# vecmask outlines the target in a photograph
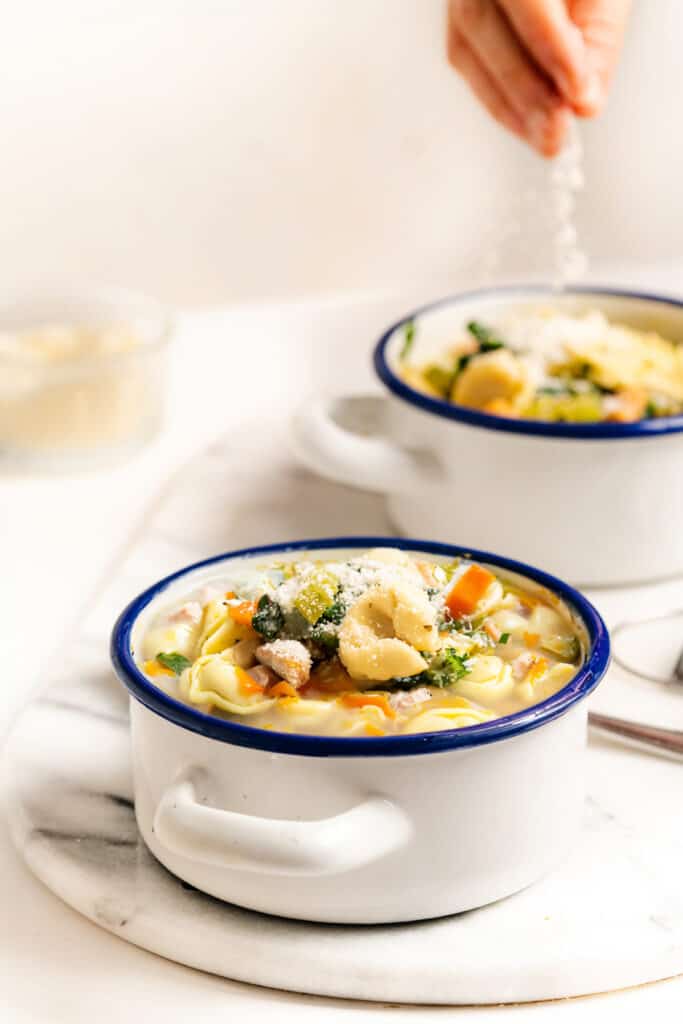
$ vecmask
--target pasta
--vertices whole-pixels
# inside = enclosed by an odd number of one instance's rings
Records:
[[[424,393],[467,407],[499,416],[569,423],[626,422],[683,414],[683,346],[653,333],[610,322],[597,310],[582,316],[569,316],[552,309],[536,309],[503,316],[492,325],[470,320],[464,333],[438,361],[422,365],[410,361],[410,349],[401,361],[400,372],[406,382]]]
[[[521,578],[504,576],[467,559],[448,563],[388,547],[320,561],[305,557],[287,563],[255,564],[252,576],[221,580],[210,594],[189,593],[185,601],[157,614],[141,640],[141,667],[155,685],[207,713],[277,731],[362,737],[430,732],[469,727],[519,710],[546,698],[566,685],[579,668],[586,648],[582,628],[555,595]]]

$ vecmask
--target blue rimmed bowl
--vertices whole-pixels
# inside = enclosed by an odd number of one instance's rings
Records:
[[[387,495],[390,516],[399,531],[408,535],[428,535],[447,542],[462,541],[536,563],[581,585],[630,583],[683,573],[683,475],[683,415],[633,423],[565,424],[506,418],[486,414],[425,395],[406,384],[398,370],[408,322],[414,324],[413,361],[429,360],[449,347],[468,321],[546,305],[577,316],[598,309],[611,319],[683,342],[683,303],[675,298],[602,287],[569,289],[561,293],[542,286],[515,286],[460,294],[409,313],[383,333],[374,351],[374,370],[386,390],[385,397],[360,398],[314,396],[293,419],[293,441],[296,454],[309,467],[323,476]]]
[[[578,831],[584,795],[585,699],[606,672],[610,646],[604,624],[593,606],[575,590],[549,575],[505,558],[435,542],[370,537],[307,541],[232,552],[186,568],[149,588],[125,609],[112,632],[112,658],[117,674],[130,693],[136,815],[142,836],[152,852],[170,871],[196,887],[226,901],[275,915],[337,923],[374,923],[426,919],[477,907],[518,891],[544,874],[565,855]],[[135,653],[147,627],[159,609],[212,580],[223,580],[252,560],[295,560],[310,551],[337,557],[376,546],[392,546],[449,560],[466,554],[504,574],[550,589],[565,603],[585,638],[587,658],[568,685],[544,702],[513,715],[471,727],[429,734],[370,738],[328,737],[279,733],[221,719],[188,706],[153,684],[139,669]]]

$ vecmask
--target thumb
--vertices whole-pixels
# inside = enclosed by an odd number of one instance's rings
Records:
[[[575,104],[575,111],[581,116],[592,116],[599,112],[605,102],[610,82],[618,61],[632,0],[570,0],[569,11],[572,20],[580,30],[585,42],[587,55],[587,73],[580,101]]]

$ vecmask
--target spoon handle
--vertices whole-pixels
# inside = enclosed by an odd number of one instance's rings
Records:
[[[683,759],[683,731],[666,729],[613,717],[591,711],[588,716],[589,725],[597,731],[626,739],[635,745],[650,752],[663,753]]]

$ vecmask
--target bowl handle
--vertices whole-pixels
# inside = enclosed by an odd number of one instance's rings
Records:
[[[270,819],[212,807],[198,799],[196,788],[202,773],[195,770],[185,774],[165,791],[158,805],[154,820],[154,832],[158,841],[174,854],[219,867],[232,867],[253,872],[315,876],[336,874],[373,862],[404,845],[412,834],[412,825],[403,811],[385,798],[372,795],[350,809],[332,817],[309,821]]]
[[[431,452],[409,450],[376,434],[386,400],[383,396],[359,396],[343,398],[317,397],[309,399],[292,418],[290,435],[294,453],[304,465],[320,475],[348,485],[383,493],[404,492],[435,481],[439,476],[439,468]],[[357,419],[364,421],[364,436],[346,429],[334,418],[335,409],[345,405],[355,408]]]

